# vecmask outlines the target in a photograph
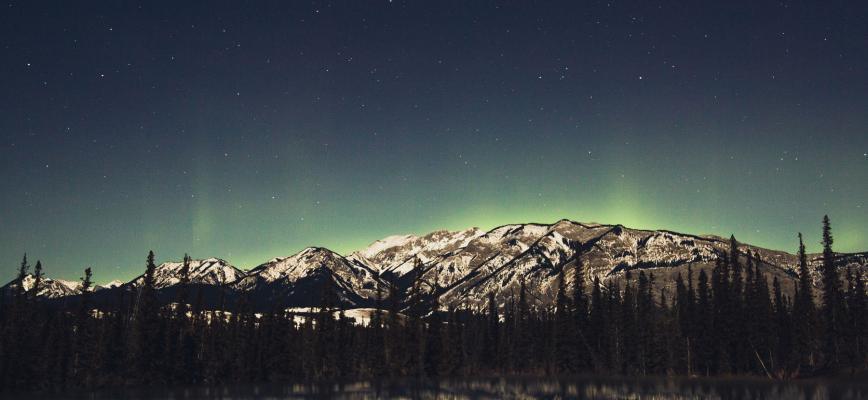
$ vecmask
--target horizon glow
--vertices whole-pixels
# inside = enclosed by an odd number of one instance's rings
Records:
[[[0,273],[8,281],[26,251],[32,264],[41,259],[50,278],[75,279],[92,266],[95,281],[127,280],[141,273],[148,250],[154,250],[159,261],[217,257],[243,269],[317,245],[346,255],[386,236],[567,219],[726,237],[763,247],[795,253],[801,231],[810,252],[819,251],[821,216],[830,215],[837,252],[868,251],[868,53],[864,49],[866,3],[835,11],[820,4],[691,5],[564,4],[560,5],[408,3],[384,2],[307,4],[265,3],[239,10],[223,5],[113,4],[98,10],[66,3],[45,11],[37,4],[15,3],[0,17],[6,89],[0,99],[0,186],[0,258],[8,265]]]

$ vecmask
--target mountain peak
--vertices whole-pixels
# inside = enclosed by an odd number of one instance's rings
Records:
[[[244,272],[221,259],[212,257],[204,259],[194,259],[190,261],[189,270],[190,283],[197,284],[201,284],[222,285],[234,282],[244,276]],[[155,278],[155,287],[160,288],[168,287],[178,284],[181,279],[181,270],[184,264],[183,261],[172,261],[170,262],[165,262],[157,266],[154,274]],[[142,275],[132,280],[131,284],[135,286],[141,285],[145,277]]]
[[[47,298],[58,298],[77,294],[81,292],[80,287],[80,282],[70,281],[58,279],[54,279],[43,277],[41,280],[39,289],[35,296]],[[26,292],[34,288],[36,279],[34,275],[27,273],[20,282],[17,278],[2,287],[3,291],[17,289],[21,284]]]
[[[376,241],[366,248],[352,253],[349,258],[370,265],[372,269],[400,276],[412,271],[418,259],[425,264],[439,255],[462,248],[484,233],[476,227],[457,231],[437,230],[421,236],[411,235],[395,235]]]
[[[218,257],[190,261],[191,283],[227,288],[231,293],[249,293],[260,307],[268,307],[272,300],[288,307],[316,306],[324,283],[333,282],[343,305],[348,307],[369,306],[374,303],[377,289],[393,283],[402,294],[412,282],[417,281],[423,296],[436,296],[443,307],[482,306],[492,292],[500,304],[505,304],[525,281],[533,301],[545,306],[552,302],[556,285],[555,278],[561,270],[574,271],[577,257],[582,257],[584,276],[589,285],[594,278],[622,285],[625,270],[648,270],[663,278],[685,273],[689,265],[695,272],[712,269],[720,256],[729,250],[729,241],[718,237],[693,235],[664,230],[647,230],[625,227],[620,224],[583,223],[562,219],[552,223],[529,223],[502,225],[486,231],[475,228],[455,231],[437,230],[421,235],[408,234],[385,237],[345,257],[326,248],[313,246],[286,257],[276,257],[244,273]],[[785,291],[792,291],[797,257],[789,253],[761,248],[743,243],[738,247],[742,253],[759,252],[764,273],[779,279]],[[183,262],[176,261],[161,263],[155,272],[158,289],[168,288],[178,283]],[[44,279],[39,296],[56,297],[78,294],[80,285],[76,282]],[[858,254],[836,254],[836,260],[844,268],[868,268],[868,253]],[[813,267],[820,262],[814,254],[808,259]],[[129,283],[135,287],[144,279],[140,276]],[[31,285],[33,277],[25,277],[24,286]],[[666,278],[656,282],[670,282]]]

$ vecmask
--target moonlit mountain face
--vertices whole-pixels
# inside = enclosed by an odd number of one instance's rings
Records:
[[[413,270],[417,262],[427,263],[441,255],[464,247],[484,233],[477,228],[472,228],[463,231],[451,232],[442,230],[433,232],[420,237],[412,235],[392,236],[376,241],[366,248],[352,253],[349,258],[356,260],[363,264],[374,266],[382,274],[389,274],[395,276],[401,276]]]
[[[233,286],[240,292],[253,292],[261,303],[285,305],[291,307],[308,307],[317,305],[322,293],[321,285],[329,279],[335,284],[340,299],[345,305],[358,306],[373,298],[374,291],[378,284],[382,285],[375,270],[366,265],[349,260],[338,254],[323,248],[310,247],[293,256],[275,258],[251,270]]]
[[[320,305],[323,283],[333,281],[341,307],[349,309],[374,306],[379,286],[382,297],[387,295],[389,285],[396,285],[395,294],[406,301],[410,286],[415,284],[424,299],[437,300],[441,308],[479,308],[484,306],[491,292],[501,306],[516,296],[523,279],[533,304],[539,307],[550,306],[554,301],[558,272],[563,269],[567,277],[572,277],[578,256],[584,265],[583,278],[587,289],[596,277],[603,283],[623,284],[626,271],[653,273],[657,290],[673,290],[674,278],[680,273],[686,280],[690,266],[695,280],[701,269],[710,272],[719,256],[729,250],[729,241],[715,236],[699,236],[659,230],[655,231],[627,228],[620,225],[588,224],[562,220],[552,224],[523,224],[505,225],[485,232],[475,228],[454,232],[438,231],[422,236],[392,236],[376,241],[367,247],[344,256],[324,248],[311,247],[291,256],[274,258],[248,271],[243,271],[219,259],[192,260],[190,267],[191,283],[233,296],[246,296],[259,309],[316,307]],[[761,256],[760,271],[770,278],[777,277],[785,291],[791,293],[794,287],[797,258],[791,254],[743,244],[739,249],[743,256],[748,250]],[[156,288],[170,291],[179,283],[181,263],[169,262],[156,267]],[[46,279],[38,295],[51,299],[79,294],[72,284]],[[837,254],[837,260],[842,271],[847,268],[868,269],[868,253]],[[132,290],[141,283],[142,276],[121,287],[113,286],[99,293],[106,296],[113,290]],[[815,271],[820,259],[811,255],[811,263]],[[24,286],[32,285],[32,277],[27,277]],[[16,287],[14,280],[6,288]]]
[[[201,284],[218,286],[233,283],[245,275],[243,271],[229,264],[225,260],[214,258],[200,260],[191,260],[189,267],[189,276],[191,284]],[[183,267],[183,262],[167,262],[157,266],[154,275],[156,288],[164,288],[176,285],[180,280],[180,273]],[[140,276],[130,282],[130,285],[135,286],[141,285],[144,277]]]
[[[78,282],[47,278],[43,277],[40,282],[37,290],[34,296],[52,299],[59,298],[73,295],[81,293],[80,283]],[[27,274],[21,282],[16,280],[3,287],[4,291],[15,290],[22,286],[25,291],[32,291],[36,282],[36,278],[31,274]]]

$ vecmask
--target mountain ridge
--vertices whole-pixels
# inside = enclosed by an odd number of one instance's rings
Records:
[[[688,234],[662,229],[654,230],[630,228],[620,224],[585,223],[562,219],[552,223],[504,224],[485,231],[475,227],[457,231],[437,230],[424,235],[393,235],[373,242],[368,246],[343,255],[323,247],[311,246],[289,256],[275,257],[248,270],[242,270],[219,258],[192,260],[190,282],[216,292],[230,291],[230,295],[250,297],[256,307],[316,307],[323,282],[334,281],[341,305],[348,308],[373,306],[378,295],[382,297],[390,285],[405,301],[410,290],[416,290],[415,295],[437,300],[444,307],[481,307],[489,293],[495,293],[499,303],[505,303],[524,280],[541,307],[548,305],[558,272],[575,270],[576,259],[583,260],[586,285],[598,277],[602,282],[621,284],[627,270],[646,270],[660,275],[659,284],[664,291],[674,276],[691,266],[696,270],[713,268],[715,260],[729,250],[729,240],[717,236]],[[760,255],[763,273],[779,277],[785,290],[793,291],[797,257],[791,253],[740,243],[739,250],[742,255],[755,252]],[[158,265],[156,272],[157,289],[170,291],[179,281],[180,262],[168,261]],[[836,253],[836,259],[847,267],[868,268],[868,252]],[[134,290],[143,280],[141,275],[119,286],[101,287],[99,291]],[[73,288],[57,291],[47,298],[69,297],[81,293]],[[819,261],[818,254],[811,254],[809,263],[815,268]],[[3,288],[15,286],[14,280]]]

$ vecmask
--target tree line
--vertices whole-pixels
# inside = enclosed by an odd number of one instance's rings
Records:
[[[579,256],[571,266],[555,268],[558,276],[554,305],[534,307],[524,281],[505,306],[499,307],[492,292],[483,310],[441,308],[437,298],[424,300],[418,279],[404,294],[395,284],[378,287],[374,309],[367,324],[353,323],[341,310],[331,275],[322,275],[321,307],[301,318],[282,309],[256,314],[243,296],[228,310],[205,310],[201,293],[190,285],[190,258],[185,256],[175,300],[167,306],[158,301],[154,278],[154,254],[149,252],[142,284],[132,291],[119,290],[112,306],[95,309],[91,301],[92,273],[85,269],[79,301],[74,309],[51,307],[35,297],[43,278],[42,264],[37,262],[29,291],[22,284],[4,295],[0,304],[0,387],[4,390],[51,390],[149,384],[212,384],[353,379],[472,377],[495,375],[553,375],[603,374],[707,376],[746,375],[786,378],[864,369],[868,360],[868,321],[865,284],[862,270],[841,270],[835,263],[829,219],[823,219],[823,249],[819,285],[815,285],[800,234],[796,291],[786,295],[776,277],[769,283],[758,254],[741,251],[734,237],[727,252],[721,254],[711,272],[689,268],[673,280],[674,290],[658,289],[653,272],[627,270],[622,280],[584,282],[585,271]],[[29,272],[26,255],[19,267],[20,283]]]

